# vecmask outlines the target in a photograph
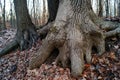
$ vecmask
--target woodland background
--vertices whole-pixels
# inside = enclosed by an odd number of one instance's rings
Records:
[[[63,68],[54,64],[54,60],[56,56],[56,55],[51,56],[44,64],[43,63],[39,69],[29,70],[28,67],[28,63],[31,58],[33,55],[32,53],[37,51],[41,44],[41,40],[40,42],[39,39],[37,45],[32,47],[31,49],[23,51],[19,51],[19,49],[10,52],[11,54],[6,55],[2,57],[0,57],[0,80],[24,80],[76,80],[78,79],[74,78],[71,76],[69,68]],[[120,78],[120,41],[116,36],[112,36],[114,37],[109,38],[106,42],[108,48],[104,55],[103,55],[100,57],[93,53],[92,57],[92,63],[90,64],[85,64],[85,69],[82,75],[79,79],[82,80],[119,80]],[[0,0],[0,50],[5,46],[6,46],[8,42],[12,41],[16,33],[16,19],[14,7],[13,0]],[[120,0],[91,0],[92,2],[92,6],[94,11],[98,16],[103,18],[105,21],[120,22]],[[33,23],[35,24],[37,28],[39,28],[47,22],[49,14],[48,13],[47,0],[27,0],[27,3],[30,17],[31,17]],[[52,53],[57,53],[57,51],[56,51]]]

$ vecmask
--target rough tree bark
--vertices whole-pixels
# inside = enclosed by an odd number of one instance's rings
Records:
[[[60,0],[58,11],[55,21],[54,25],[51,27],[49,33],[43,42],[42,45],[39,50],[37,56],[36,54],[30,62],[30,69],[32,69],[40,66],[49,56],[52,50],[53,52],[54,48],[58,48],[60,52],[56,60],[56,64],[59,62],[61,62],[63,66],[63,67],[67,67],[70,60],[71,66],[71,71],[73,76],[80,76],[84,68],[84,66],[85,60],[89,63],[91,62],[91,52],[92,46],[96,46],[97,49],[100,56],[104,51],[104,38],[103,33],[99,28],[93,21],[91,18],[89,9],[91,9],[93,8],[89,5],[87,4],[91,4],[90,1],[91,0]],[[85,59],[84,58],[85,55]]]
[[[119,24],[118,23],[114,24],[111,22],[105,22],[101,19],[96,16],[92,9],[91,4],[91,0],[60,0],[59,4],[58,11],[56,11],[57,15],[52,22],[53,24],[54,25],[50,27],[50,24],[48,24],[49,28],[47,28],[43,27],[41,33],[41,34],[47,31],[49,31],[48,34],[42,44],[42,45],[35,56],[32,59],[29,65],[31,70],[32,69],[38,67],[46,60],[54,49],[54,48],[58,48],[59,50],[59,54],[57,58],[56,59],[56,64],[60,62],[64,66],[62,67],[67,67],[70,62],[71,67],[71,71],[73,76],[79,76],[82,72],[84,68],[85,59],[87,63],[90,63],[91,61],[91,50],[92,46],[95,46],[97,48],[99,56],[100,55],[104,52],[104,42],[105,36],[102,31],[101,29],[104,29],[108,31],[113,29],[118,28]],[[114,32],[119,32],[120,34],[120,30],[116,29],[118,30]],[[52,7],[50,8],[54,8],[58,9],[56,7]],[[59,1],[57,0],[51,0],[54,1]],[[16,1],[20,1],[22,0],[18,0]],[[27,27],[26,27],[27,29],[29,28]],[[110,32],[105,33],[106,34]],[[50,0],[48,3],[49,4]],[[31,33],[26,33],[29,34]],[[22,19],[24,19],[23,17]],[[48,6],[49,8],[49,5]],[[50,14],[50,11],[49,12]],[[23,37],[24,39],[24,36]]]

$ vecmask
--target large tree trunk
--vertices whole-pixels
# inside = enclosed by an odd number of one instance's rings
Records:
[[[37,55],[35,55],[33,59],[30,62],[30,69],[32,69],[40,66],[49,56],[51,52],[54,48],[58,48],[60,53],[59,54],[56,60],[56,64],[59,62],[61,62],[63,66],[63,67],[67,67],[70,59],[71,71],[73,76],[77,76],[81,75],[82,71],[83,71],[84,67],[85,60],[89,63],[91,62],[91,51],[93,46],[95,46],[97,49],[99,54],[101,55],[104,51],[104,37],[102,31],[97,26],[91,18],[89,9],[91,9],[93,8],[89,5],[87,4],[91,4],[90,1],[91,0],[60,0],[57,16],[54,24],[50,29],[49,33],[43,42],[43,43],[39,50]],[[85,55],[85,59],[84,58]]]
[[[14,0],[15,9],[17,21],[17,32],[16,37],[17,41],[21,47],[22,51],[23,50],[33,45],[31,44],[35,42],[37,38],[37,34],[35,30],[35,26],[32,22],[28,12],[27,5],[27,1],[25,0]]]

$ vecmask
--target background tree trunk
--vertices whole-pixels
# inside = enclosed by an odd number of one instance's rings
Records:
[[[101,17],[103,16],[103,3],[102,5],[103,1],[104,0],[99,0],[99,9],[98,16]]]
[[[118,17],[120,17],[120,1],[118,1]]]
[[[59,4],[59,0],[46,0],[48,1],[48,5],[49,17],[48,22],[50,22],[54,21],[56,17]]]
[[[11,27],[15,28],[13,27],[15,27],[13,23],[14,23],[13,20],[13,13],[12,2],[10,2],[10,23]]]
[[[10,51],[15,48],[17,48],[16,45],[17,47],[19,43],[19,45],[21,50],[27,49],[32,47],[33,43],[35,43],[37,40],[38,36],[36,31],[35,26],[32,22],[28,12],[27,5],[27,1],[25,0],[14,0],[14,5],[16,14],[17,24],[17,31],[15,39],[11,42],[4,48],[0,51],[0,56],[2,56],[6,54]]]
[[[6,12],[5,10],[6,4],[6,0],[4,0],[3,12],[2,17],[3,15],[3,29],[7,28],[6,27],[6,17],[5,19],[6,15],[5,16]]]
[[[5,29],[6,27],[6,23],[5,16],[6,12],[5,14],[6,11],[5,10],[6,4],[5,6],[6,1],[4,0],[4,6],[1,2],[0,0],[0,6],[2,13],[2,22],[1,29]]]
[[[46,22],[46,6],[45,2],[47,1],[43,0],[43,9],[42,22],[43,26]]]
[[[27,1],[25,0],[14,0],[15,9],[17,22],[17,32],[16,37],[17,41],[21,47],[21,50],[23,50],[27,48],[29,48],[33,45],[31,44],[34,43],[37,39],[37,34],[35,30],[35,26],[32,22],[28,12],[27,5]]]
[[[106,17],[109,17],[109,0],[106,0]]]
[[[114,3],[114,16],[116,16],[116,10],[117,12],[116,5],[117,0],[115,0]]]

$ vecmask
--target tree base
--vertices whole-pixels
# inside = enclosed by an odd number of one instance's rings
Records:
[[[83,70],[84,70],[84,66],[85,60],[89,63],[91,62],[91,56],[92,48],[94,45],[97,49],[99,53],[97,54],[101,55],[104,51],[105,49],[104,42],[104,37],[102,33],[98,28],[93,28],[93,29],[90,27],[92,31],[84,32],[84,30],[78,29],[79,26],[77,25],[71,26],[72,21],[70,24],[65,23],[66,26],[58,26],[58,23],[55,23],[54,26],[51,27],[49,32],[42,44],[36,55],[32,58],[29,65],[30,69],[33,69],[38,67],[43,63],[46,61],[46,60],[50,55],[52,51],[56,48],[59,50],[59,54],[55,61],[57,65],[58,64],[61,63],[63,67],[68,67],[70,64],[71,68],[71,71],[73,76],[79,76],[81,75]],[[92,25],[94,24],[92,23],[88,23]],[[83,26],[86,26],[86,24],[83,24]],[[63,22],[58,22],[61,23]],[[85,59],[84,57],[85,55]]]
[[[0,57],[5,55],[9,53],[11,51],[19,47],[17,46],[20,46],[20,49],[23,50],[31,48],[33,44],[37,41],[38,37],[37,33],[34,28],[34,25],[30,26],[28,29],[27,27],[23,30],[20,31],[20,29],[18,30],[14,40],[11,42],[0,51]]]
[[[100,55],[105,51],[104,38],[103,33],[90,18],[88,11],[87,13],[88,8],[83,9],[82,7],[81,9],[81,5],[85,7],[88,5],[82,5],[85,3],[81,4],[78,4],[77,0],[64,0],[60,2],[59,5],[57,16],[54,24],[50,29],[47,36],[46,37],[36,55],[31,60],[29,65],[30,69],[33,69],[40,66],[43,62],[44,63],[54,49],[56,48],[59,50],[59,54],[56,60],[56,64],[58,64],[60,61],[63,67],[67,67],[69,64],[70,62],[71,71],[72,75],[76,77],[81,75],[83,70],[84,70],[84,66],[85,60],[89,63],[91,62],[91,57],[92,47],[94,46],[97,48],[98,52],[99,56]],[[85,0],[86,3],[90,2],[88,1],[90,0]]]
[[[16,35],[16,39],[19,45],[21,50],[23,50],[31,48],[33,44],[37,41],[38,37],[38,35],[35,29],[35,27],[36,26],[32,25],[28,27],[26,25],[26,28],[21,30],[19,28]]]

